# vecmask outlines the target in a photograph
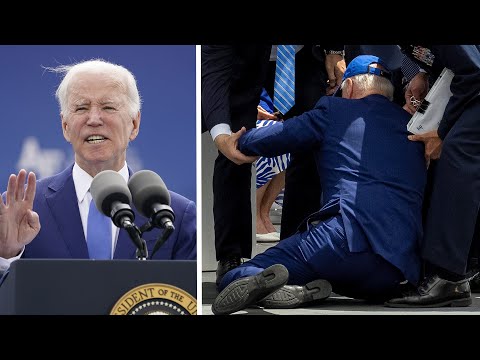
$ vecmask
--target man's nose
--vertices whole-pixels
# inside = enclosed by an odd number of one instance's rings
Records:
[[[100,109],[96,108],[97,107],[92,107],[88,113],[88,117],[87,124],[93,126],[97,126],[103,124],[102,116],[101,113]]]

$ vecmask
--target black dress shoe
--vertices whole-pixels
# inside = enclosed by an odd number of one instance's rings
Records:
[[[470,284],[471,292],[474,293],[480,293],[480,274],[478,274],[470,280]]]
[[[215,299],[212,305],[212,312],[216,315],[227,315],[243,309],[251,305],[256,303],[277,290],[287,283],[288,279],[288,271],[284,265],[276,264],[267,268],[258,274],[238,279],[230,283]]]
[[[315,280],[303,286],[295,285],[285,285],[277,291],[269,295],[257,304],[266,308],[296,308],[306,304],[311,305],[315,302],[328,298],[332,291],[332,285],[326,280]]]
[[[224,260],[220,260],[217,267],[216,274],[216,285],[218,289],[218,287],[225,274],[229,271],[239,266],[242,262],[240,256],[233,256],[235,257],[228,258]]]
[[[397,307],[401,308],[406,307],[423,307],[427,308],[432,307],[441,307],[445,306],[460,307],[468,306],[472,303],[470,287],[468,279],[454,282],[443,279],[436,275],[435,275],[425,279],[416,291],[405,294],[403,298],[395,298],[385,302],[385,306],[390,307]]]

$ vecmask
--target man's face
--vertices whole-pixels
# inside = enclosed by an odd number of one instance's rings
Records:
[[[138,133],[140,121],[140,113],[132,118],[129,112],[127,96],[124,88],[108,76],[100,74],[85,74],[78,74],[72,81],[69,88],[67,103],[68,111],[61,116],[64,138],[72,144],[75,154],[75,159],[79,166],[94,177],[98,172],[108,169],[118,171],[123,167],[126,157],[126,149],[129,141],[135,139]]]

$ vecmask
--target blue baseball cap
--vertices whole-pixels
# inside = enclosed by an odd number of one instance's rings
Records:
[[[363,74],[372,74],[383,77],[388,78],[391,82],[391,73],[386,64],[383,60],[376,56],[370,55],[359,55],[352,60],[347,67],[342,79],[342,83],[348,78],[358,75]],[[336,91],[333,96],[341,96],[340,86]],[[382,65],[383,69],[378,68],[369,66],[373,64],[377,64]]]

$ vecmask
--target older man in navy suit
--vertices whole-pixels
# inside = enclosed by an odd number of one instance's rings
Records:
[[[124,67],[100,60],[92,60],[56,69],[66,73],[56,93],[60,105],[63,135],[72,146],[75,153],[75,163],[59,174],[36,182],[35,173],[28,173],[27,187],[23,187],[27,176],[25,169],[10,177],[4,199],[0,198],[0,272],[5,271],[13,260],[20,258],[90,258],[87,233],[91,200],[90,185],[94,177],[100,172],[107,169],[117,171],[127,182],[131,173],[126,162],[126,150],[129,142],[136,138],[140,124],[140,98],[134,76]],[[170,192],[172,208],[175,214],[175,230],[163,247],[155,255],[155,259],[196,259],[196,207],[194,202],[174,192]],[[135,259],[136,248],[124,229],[119,229],[110,221],[111,233],[107,237],[109,252],[105,258]],[[148,249],[152,251],[158,231],[144,234]],[[136,213],[136,222],[142,224],[148,220]]]
[[[221,291],[211,308],[215,314],[229,314],[256,303],[269,307],[287,308],[328,297],[332,288],[337,293],[356,298],[379,300],[391,297],[399,291],[400,284],[407,280],[414,285],[419,281],[421,265],[419,253],[419,244],[422,234],[421,212],[426,175],[423,145],[408,141],[406,127],[410,115],[399,106],[391,102],[393,95],[393,86],[390,80],[390,73],[380,58],[368,55],[355,57],[346,69],[341,88],[342,97],[322,97],[314,109],[276,127],[255,129],[247,132],[243,129],[234,135],[239,137],[238,148],[246,155],[273,156],[291,151],[313,149],[322,184],[324,206],[306,219],[300,231],[226,274],[220,285]]]

